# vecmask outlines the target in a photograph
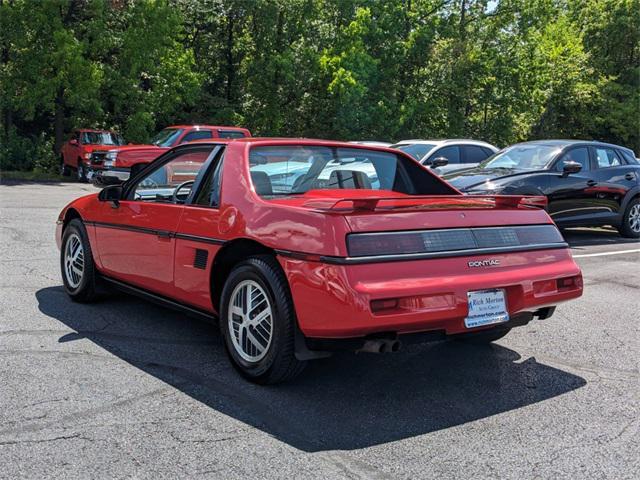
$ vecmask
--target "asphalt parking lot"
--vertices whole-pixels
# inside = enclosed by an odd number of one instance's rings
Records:
[[[257,387],[238,378],[226,359],[215,327],[132,297],[117,295],[91,306],[71,303],[62,290],[54,234],[56,214],[71,199],[96,190],[87,184],[0,184],[0,282],[0,478],[346,478],[636,478],[640,469],[640,384],[639,379],[640,243],[622,240],[613,230],[572,230],[565,233],[585,277],[585,294],[581,299],[559,307],[552,319],[530,323],[489,347],[461,345],[451,342],[412,346],[396,354],[342,354],[313,363],[296,383],[272,387]]]

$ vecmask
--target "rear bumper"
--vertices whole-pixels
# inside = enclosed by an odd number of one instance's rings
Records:
[[[467,295],[469,291],[499,288],[505,291],[507,309],[511,319],[527,314],[544,314],[546,308],[582,295],[582,281],[580,269],[574,262],[568,249],[563,249],[496,254],[490,256],[499,261],[499,266],[475,268],[469,266],[469,262],[487,260],[487,255],[387,263],[375,263],[359,265],[332,265],[280,257],[280,261],[289,281],[300,329],[305,336],[319,338],[353,338],[387,332],[397,334],[437,331],[450,335],[478,330],[465,328],[464,320],[468,314]],[[374,313],[371,308],[372,300],[400,299],[396,307]],[[576,278],[576,285],[569,288],[558,288],[557,280],[569,277]]]

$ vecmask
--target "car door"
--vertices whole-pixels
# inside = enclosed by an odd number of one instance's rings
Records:
[[[220,191],[223,163],[224,146],[220,145],[213,151],[195,183],[192,193],[186,201],[175,238],[174,284],[173,297],[182,302],[208,311],[212,311],[211,296],[211,273],[213,260],[224,242],[222,238],[224,234],[220,227]]]
[[[123,198],[117,206],[108,202],[102,202],[95,226],[99,257],[106,275],[163,295],[172,296],[175,236],[184,207],[184,198],[189,190],[189,183],[194,181],[214,147],[209,145],[188,147],[171,152],[155,161],[153,167],[125,184]],[[191,172],[190,179],[186,174],[187,170]]]
[[[548,199],[548,211],[551,217],[559,224],[569,224],[574,223],[583,224],[602,211],[596,200],[596,194],[592,188],[597,183],[594,177],[589,146],[577,146],[569,149],[561,154],[551,168],[551,172],[547,177],[547,184],[544,191]],[[562,172],[564,163],[569,161],[578,162],[582,167],[580,172],[566,175]]]
[[[68,141],[63,145],[62,150],[63,157],[66,164],[71,166],[75,168],[77,165],[77,160],[79,156],[79,142],[80,140],[78,131],[74,131]]]
[[[633,167],[629,165],[621,154],[612,147],[596,145],[591,147],[592,155],[595,160],[595,176],[596,184],[592,187],[597,198],[597,202],[602,205],[602,207],[610,210],[612,217],[617,217],[622,214],[621,207],[626,194],[633,188],[637,186],[640,180],[637,176],[637,167]]]

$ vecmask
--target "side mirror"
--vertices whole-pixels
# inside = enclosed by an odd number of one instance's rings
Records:
[[[98,200],[105,202],[112,202],[112,208],[118,208],[121,199],[122,193],[122,185],[110,185],[101,190],[98,195]]]
[[[560,176],[565,177],[569,176],[568,175],[577,173],[581,171],[582,166],[581,164],[574,161],[564,161],[563,164],[562,175]]]
[[[432,168],[436,168],[441,167],[448,165],[449,161],[446,157],[436,157],[436,158],[432,160],[429,166]]]
[[[69,144],[73,146],[77,146],[79,144],[77,139],[71,139],[69,142]]]

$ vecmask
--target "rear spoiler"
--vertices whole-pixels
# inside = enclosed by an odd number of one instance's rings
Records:
[[[462,196],[464,195],[438,196],[375,197],[330,199],[311,199],[305,202],[303,206],[326,212],[365,211],[408,210],[414,211],[458,209],[462,208],[479,209],[532,208],[547,208],[547,196],[501,195],[492,196],[484,195]]]

